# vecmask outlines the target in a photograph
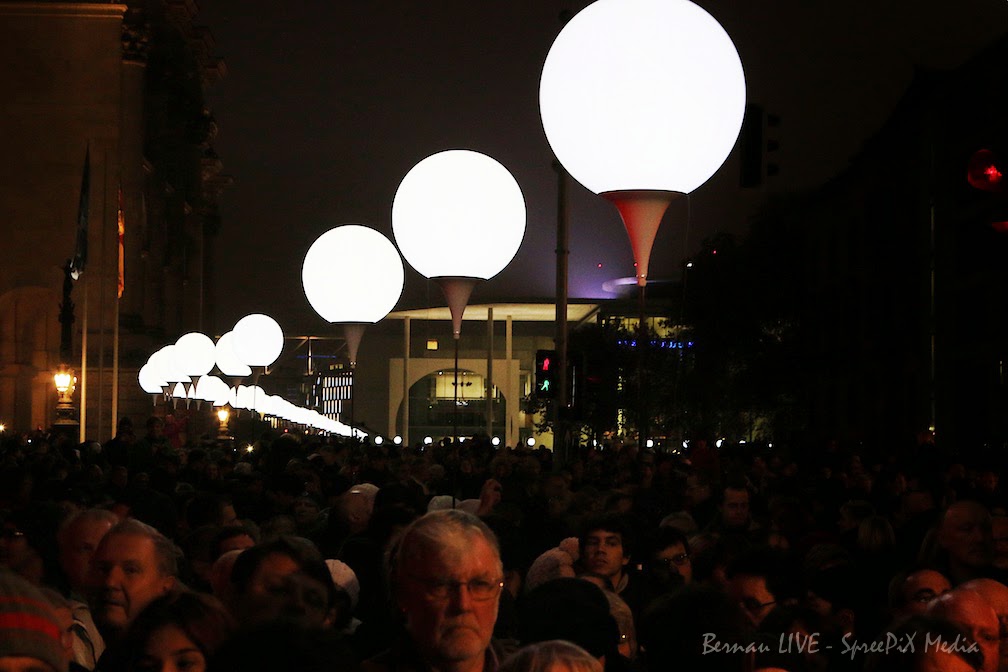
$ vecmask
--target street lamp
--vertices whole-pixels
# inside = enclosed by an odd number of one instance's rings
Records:
[[[440,286],[450,309],[455,347],[455,433],[457,437],[458,373],[458,345],[463,314],[475,284],[498,274],[513,259],[521,244],[526,226],[526,206],[520,187],[507,169],[491,157],[469,150],[446,150],[423,159],[408,172],[398,187],[392,205],[392,225],[394,237],[402,254],[414,269]]]
[[[225,407],[220,407],[216,414],[218,419],[218,440],[224,442],[230,441],[230,437],[228,423],[230,416],[230,411]]]
[[[72,370],[63,363],[53,376],[55,386],[58,394],[55,425],[57,429],[68,429],[78,425],[73,400],[73,394],[75,390],[77,379]]]

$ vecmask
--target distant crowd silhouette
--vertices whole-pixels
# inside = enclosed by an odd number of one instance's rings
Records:
[[[223,444],[182,445],[166,437],[164,419],[151,417],[139,433],[125,417],[111,441],[77,444],[56,434],[0,434],[0,670],[143,670],[332,670],[469,672],[694,670],[787,672],[925,670],[1008,672],[1008,501],[1002,486],[1003,464],[996,452],[951,451],[927,442],[866,448],[833,441],[799,447],[693,442],[688,449],[665,452],[620,442],[575,448],[562,465],[548,449],[494,447],[485,437],[425,446],[373,445],[343,438],[267,432],[248,451]]]

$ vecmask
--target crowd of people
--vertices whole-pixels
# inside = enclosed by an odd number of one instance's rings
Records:
[[[1008,516],[999,460],[988,453],[958,454],[925,442],[898,446],[713,446],[699,439],[685,451],[642,450],[630,442],[575,448],[560,465],[550,450],[498,448],[479,438],[425,446],[377,446],[340,438],[270,432],[246,450],[224,444],[178,445],[164,436],[164,420],[152,416],[140,433],[125,418],[114,440],[77,444],[55,435],[6,436],[0,444],[0,672],[271,670],[394,672],[434,672],[895,671],[1008,672]]]

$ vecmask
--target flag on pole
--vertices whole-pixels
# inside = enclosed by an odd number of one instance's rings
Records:
[[[82,176],[78,211],[76,245],[74,256],[71,262],[71,277],[75,280],[79,279],[87,260],[88,228],[90,181],[90,158],[88,145],[86,152]]]
[[[124,241],[125,227],[123,205],[123,193],[120,185],[118,192],[118,215],[117,219],[118,223],[118,283],[117,298],[121,298],[124,290]]]

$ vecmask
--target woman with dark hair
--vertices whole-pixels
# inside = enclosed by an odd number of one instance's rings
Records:
[[[211,656],[235,632],[235,623],[221,603],[213,597],[193,592],[180,592],[168,595],[153,602],[139,615],[122,642],[99,662],[97,672],[204,672]]]

